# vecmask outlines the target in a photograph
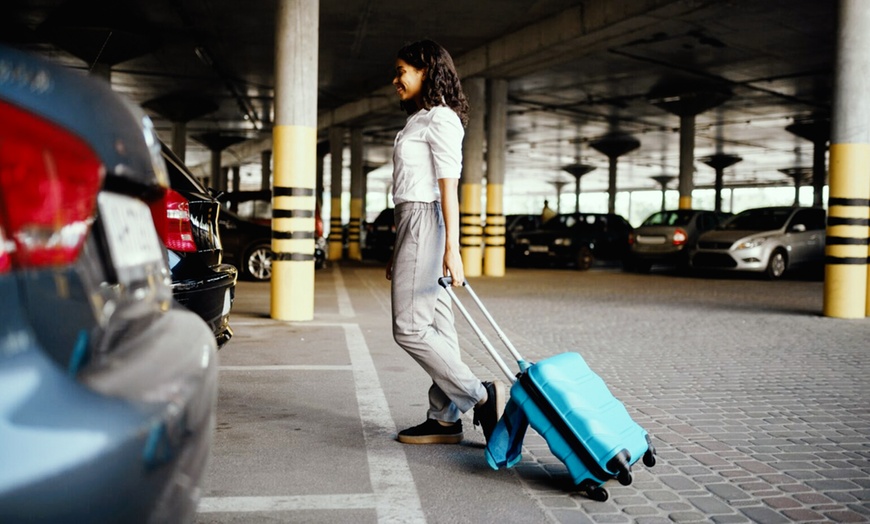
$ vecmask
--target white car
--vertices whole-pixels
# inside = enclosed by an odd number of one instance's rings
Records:
[[[776,207],[749,209],[736,215],[714,230],[703,234],[691,256],[692,268],[760,272],[772,279],[778,279],[789,270],[800,267],[821,268],[824,263],[826,213],[820,208]]]

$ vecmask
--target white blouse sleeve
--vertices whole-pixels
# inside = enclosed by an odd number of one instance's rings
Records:
[[[426,139],[431,149],[436,178],[460,178],[462,167],[462,144],[464,132],[460,119],[452,109],[446,106],[439,106],[433,109],[432,119]]]

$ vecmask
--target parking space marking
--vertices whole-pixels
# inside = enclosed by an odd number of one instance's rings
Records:
[[[198,509],[198,513],[243,513],[312,510],[374,509],[376,505],[376,497],[372,494],[342,494],[338,495],[275,496],[269,497],[205,497],[201,499]]]
[[[319,370],[352,371],[368,461],[369,475],[373,494],[349,494],[257,497],[203,497],[197,510],[201,513],[246,513],[307,510],[375,509],[380,523],[426,523],[419,495],[402,445],[395,440],[396,428],[370,352],[359,323],[350,322],[304,322],[305,327],[341,328],[344,332],[351,365],[275,365],[221,366],[219,371],[278,371]],[[333,272],[341,317],[355,317],[355,312],[339,269]]]
[[[353,368],[349,365],[252,365],[244,366],[246,365],[236,366],[228,365],[228,366],[218,366],[219,371],[349,371]]]

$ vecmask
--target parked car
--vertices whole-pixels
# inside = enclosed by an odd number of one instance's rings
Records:
[[[770,279],[779,279],[789,270],[800,267],[820,269],[824,263],[826,214],[824,210],[819,208],[769,207],[746,210],[736,215],[714,230],[701,235],[696,248],[691,257],[692,267],[722,270],[748,271],[765,273]]]
[[[396,229],[393,208],[387,208],[380,212],[376,218],[372,223],[366,224],[366,233],[362,250],[363,258],[377,260],[381,262],[386,262],[392,258],[394,245],[396,236]]]
[[[632,229],[629,223],[619,214],[575,213],[558,215],[542,224],[538,230],[517,235],[516,245],[510,258],[525,264],[571,265],[580,270],[589,269],[595,259],[624,261],[629,252],[629,235]]]
[[[221,213],[218,223],[226,261],[238,268],[242,277],[250,280],[261,281],[269,281],[271,277],[271,264],[273,253],[271,244],[272,232],[271,226],[247,220],[231,211],[224,209]],[[325,243],[323,237],[319,237],[315,242],[315,251],[314,256],[315,268],[319,269],[325,266]]]
[[[689,253],[694,249],[701,234],[716,228],[722,220],[731,215],[712,211],[685,209],[678,210],[665,210],[654,213],[645,220],[629,237],[631,254],[626,269],[632,269],[642,272],[649,272],[654,264],[672,265],[685,270],[689,265]]]
[[[214,427],[217,392],[216,342],[206,323],[173,301],[167,261],[149,206],[164,196],[168,182],[156,134],[147,116],[100,81],[0,45],[0,72],[0,95],[0,312],[0,522],[193,522]]]
[[[231,208],[238,209],[245,208],[250,214],[244,215],[227,209],[225,205],[218,222],[223,249],[224,260],[238,269],[242,278],[258,281],[269,281],[271,277],[271,264],[273,252],[271,245],[272,232],[271,227],[272,214],[271,205],[272,194],[270,190],[223,193],[218,198],[223,203],[228,203]],[[326,242],[323,236],[323,225],[318,206],[315,207],[315,242],[314,255],[315,269],[325,268],[326,250]]]
[[[541,214],[512,214],[505,216],[506,225],[505,230],[505,241],[506,263],[511,264],[516,262],[512,257],[519,251],[515,248],[518,235],[539,229],[542,223]]]
[[[218,230],[218,220],[221,213],[220,204],[212,195],[189,171],[185,165],[163,144],[162,155],[166,164],[171,188],[165,192],[163,199],[155,203],[153,209],[158,230],[166,246],[171,273],[173,293],[177,301],[203,318],[211,328],[220,348],[232,338],[233,332],[229,324],[229,320],[238,272],[234,266],[222,262],[223,252]]]

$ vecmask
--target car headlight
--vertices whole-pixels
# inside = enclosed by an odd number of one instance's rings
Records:
[[[736,248],[738,250],[755,248],[761,246],[767,239],[763,237],[759,237],[761,238],[756,238],[748,240],[739,244]]]
[[[555,239],[554,244],[558,246],[571,246],[572,242],[571,238],[559,238]]]
[[[529,239],[525,238],[521,238],[517,240],[517,244],[520,245],[529,245],[530,243]]]

